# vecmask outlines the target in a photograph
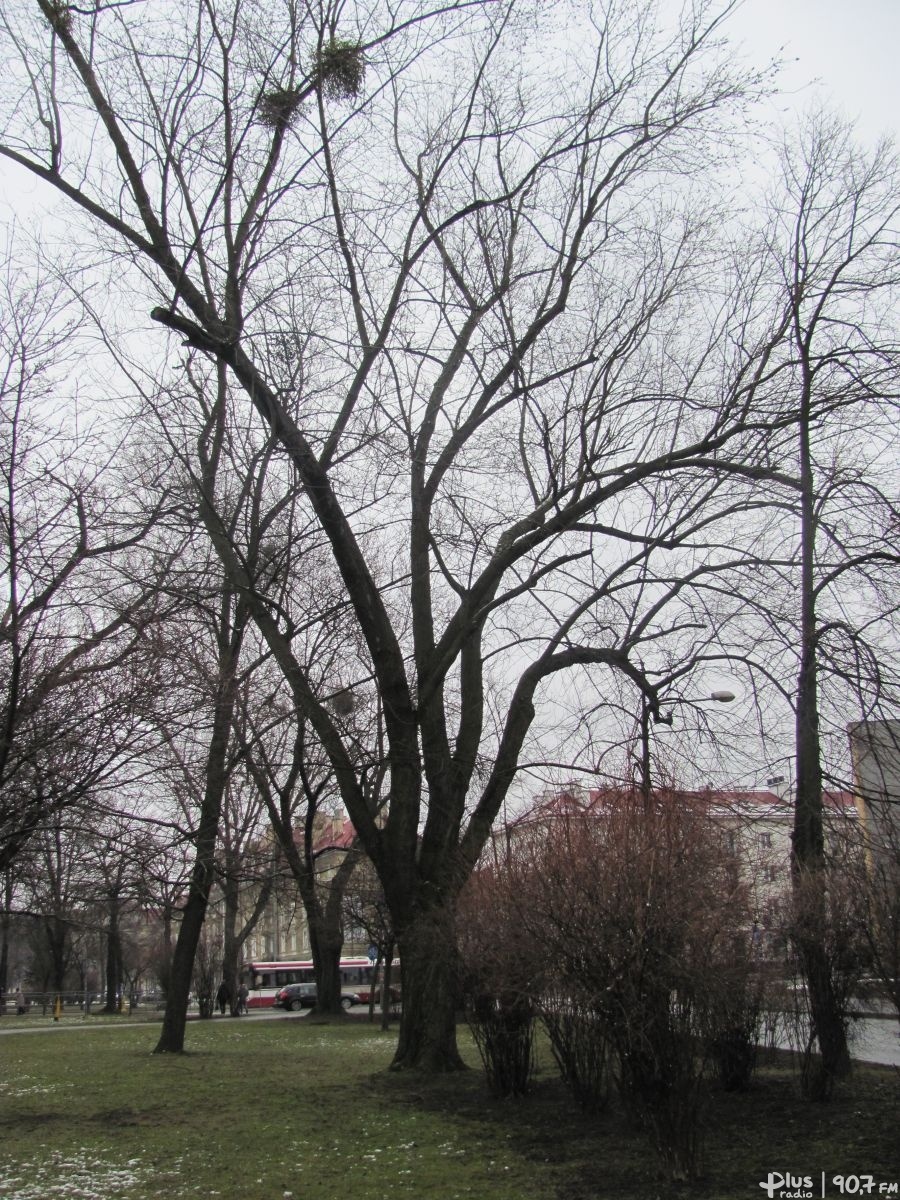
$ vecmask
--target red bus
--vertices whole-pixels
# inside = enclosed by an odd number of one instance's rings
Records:
[[[255,961],[245,964],[246,983],[248,990],[248,1006],[252,1008],[272,1007],[277,991],[288,984],[316,982],[312,960],[291,961]],[[346,994],[355,994],[362,1003],[368,1003],[370,998],[374,968],[367,957],[340,959],[341,990]],[[395,959],[392,968],[395,978],[399,980],[399,960]],[[391,994],[397,989],[392,984]]]

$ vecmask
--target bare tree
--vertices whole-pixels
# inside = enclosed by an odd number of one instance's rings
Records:
[[[77,821],[70,826],[60,812],[52,822],[45,822],[36,840],[36,850],[30,857],[30,867],[25,880],[26,905],[29,912],[36,916],[43,953],[37,957],[44,965],[41,975],[43,987],[61,993],[65,986],[72,948],[72,935],[80,920],[86,900],[88,873],[86,847]]]
[[[5,868],[49,819],[53,826],[67,807],[79,804],[134,753],[141,739],[140,715],[147,702],[146,662],[140,651],[144,632],[158,616],[150,591],[141,584],[140,546],[159,514],[126,500],[122,477],[108,467],[114,448],[99,463],[90,461],[89,447],[104,431],[65,426],[64,400],[78,404],[65,381],[79,353],[79,313],[63,284],[46,279],[23,285],[10,258],[0,268],[0,535],[3,541],[0,573],[5,601],[0,618],[0,869]]]
[[[129,928],[133,932],[135,915],[140,910],[147,844],[143,828],[121,804],[121,812],[102,807],[85,811],[83,821],[82,865],[85,875],[82,902],[84,906],[84,925],[105,943],[105,987],[104,1008],[107,1013],[124,1012],[124,1000],[129,980],[133,991],[131,943]]]
[[[893,316],[900,281],[898,161],[888,144],[864,152],[843,123],[820,113],[810,116],[782,153],[780,188],[774,195],[765,251],[772,272],[771,330],[760,365],[771,405],[794,408],[798,424],[770,443],[771,460],[796,479],[788,491],[774,483],[764,573],[738,589],[748,603],[746,633],[760,632],[754,615],[766,614],[769,626],[756,655],[770,678],[776,677],[794,709],[796,768],[792,861],[798,911],[793,927],[821,1054],[819,1067],[807,1075],[808,1093],[819,1100],[829,1097],[836,1077],[849,1069],[840,980],[832,973],[829,946],[829,855],[824,818],[823,787],[845,781],[848,713],[876,714],[900,697],[892,664],[896,639],[895,589],[900,558],[890,531],[897,526],[896,462],[891,453],[900,394],[900,331]]]
[[[311,727],[281,695],[281,709],[271,702],[248,720],[242,734],[248,768],[263,799],[279,853],[297,887],[305,913],[316,982],[316,1012],[335,1015],[342,1014],[340,960],[344,939],[344,893],[359,859],[355,836],[347,845],[329,836],[335,805],[334,773]],[[345,699],[345,722],[354,713]],[[326,671],[335,664],[323,655]]]
[[[15,61],[0,153],[59,191],[135,261],[156,320],[189,347],[187,371],[202,358],[230,379],[233,419],[249,404],[297,475],[310,527],[329,551],[344,586],[385,723],[390,801],[376,821],[342,729],[292,645],[292,632],[249,565],[239,534],[210,502],[203,518],[236,595],[245,603],[324,750],[363,847],[380,874],[397,931],[403,973],[404,1017],[395,1065],[454,1069],[453,904],[504,801],[539,704],[558,675],[579,667],[627,674],[659,715],[648,662],[685,634],[670,553],[705,524],[687,497],[708,478],[757,477],[766,465],[756,443],[771,414],[755,412],[758,381],[727,350],[744,318],[719,286],[712,162],[723,143],[726,113],[757,93],[761,82],[736,69],[717,40],[730,5],[695,4],[669,33],[653,20],[654,5],[591,14],[576,45],[548,17],[541,27],[516,3],[364,4],[313,12],[242,3],[196,4],[182,24],[160,26],[126,6],[81,13],[39,0],[30,16],[5,24]],[[674,529],[635,529],[637,513],[670,482],[682,503]],[[643,586],[646,564],[660,557],[660,589]]]
[[[205,472],[195,473],[191,442],[206,439],[209,426],[227,411],[228,392],[220,373],[214,377],[195,356],[190,365],[188,397],[206,422],[195,430],[183,415],[172,421],[171,412],[186,399],[180,389],[148,399],[196,497],[199,513],[212,537],[236,553],[257,597],[262,596],[290,641],[290,652],[340,731],[371,813],[378,810],[386,768],[381,713],[363,664],[364,652],[341,583],[330,566],[302,504],[302,488],[292,466],[284,462],[273,434],[234,420],[221,425]],[[355,846],[335,847],[321,837],[327,816],[341,806],[333,769],[311,723],[296,703],[264,639],[248,647],[238,686],[229,763],[229,788],[248,797],[239,824],[260,804],[265,810],[282,862],[297,884],[305,911],[317,981],[317,1011],[342,1015],[339,961],[342,946],[341,895],[357,857]],[[225,978],[237,974],[236,940],[227,933],[237,917],[236,877],[229,879],[227,865],[220,879],[226,891]],[[235,829],[225,809],[220,844],[220,862],[242,855],[227,844]],[[261,891],[250,919],[255,923],[263,909],[265,898]],[[241,938],[248,937],[252,927],[245,925]],[[243,837],[246,852],[251,852],[250,839]],[[344,859],[334,868],[335,853]]]
[[[158,982],[164,996],[168,997],[179,907],[186,890],[191,867],[190,841],[180,829],[174,829],[163,820],[151,827],[144,829],[138,856],[140,867],[138,886],[139,904],[152,915],[157,926],[157,933],[148,949],[148,966]]]
[[[165,739],[166,755],[182,813],[186,838],[192,846],[193,858],[185,892],[179,905],[180,920],[169,972],[166,1008],[157,1052],[180,1052],[183,1048],[188,1006],[197,951],[216,874],[216,852],[231,766],[230,745],[242,645],[248,617],[245,607],[228,587],[219,585],[206,597],[204,638],[193,644],[188,654],[180,643],[177,652],[181,684],[194,690],[197,703],[189,707],[188,729],[168,728]],[[185,671],[197,675],[188,681],[184,677]]]
[[[841,1006],[818,927],[825,924],[826,885],[815,883],[825,866],[818,682],[821,660],[849,648],[851,663],[861,657],[859,623],[850,611],[828,619],[825,598],[840,589],[845,597],[852,577],[869,590],[888,591],[887,573],[900,567],[900,553],[879,539],[863,539],[840,514],[854,489],[853,471],[828,470],[824,487],[815,442],[817,409],[856,406],[868,409],[900,394],[900,362],[896,347],[871,334],[858,309],[881,314],[900,283],[900,257],[897,253],[897,167],[883,149],[869,162],[841,151],[842,130],[815,130],[804,160],[796,164],[798,203],[795,243],[792,318],[793,347],[800,363],[799,423],[801,582],[801,646],[796,707],[797,775],[792,859],[801,897],[813,888],[820,899],[822,921],[811,920],[798,941],[822,1057],[822,1071],[810,1080],[809,1093],[817,1099],[828,1096],[834,1076],[849,1068],[849,1058],[840,1020]],[[868,473],[861,489],[869,510],[883,499]],[[896,507],[880,503],[881,514],[898,519]],[[875,425],[867,411],[866,426],[871,437]],[[834,462],[831,446],[824,453]]]
[[[243,947],[264,914],[276,884],[279,864],[271,838],[266,836],[265,805],[251,777],[239,768],[231,770],[224,800],[216,868],[222,919],[222,949],[221,978],[229,989],[231,1015],[239,1015],[240,960]]]
[[[371,863],[361,857],[357,863],[343,896],[343,918],[345,929],[363,932],[370,945],[370,962],[374,951],[369,998],[369,1020],[374,1020],[375,1006],[380,1003],[382,1030],[388,1030],[392,1009],[399,994],[392,981],[394,954],[397,940],[383,888]]]

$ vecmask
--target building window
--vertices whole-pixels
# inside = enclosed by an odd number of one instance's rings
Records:
[[[762,849],[771,849],[772,845],[772,834],[768,832],[763,832],[758,835],[758,846]]]

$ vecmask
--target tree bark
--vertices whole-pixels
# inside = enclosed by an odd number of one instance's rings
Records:
[[[454,926],[454,911],[451,904],[430,907],[414,916],[398,934],[402,987],[403,1013],[397,1050],[391,1065],[392,1070],[418,1070],[431,1073],[444,1073],[466,1068],[457,1047],[456,1030],[458,978]]]
[[[308,917],[311,955],[313,959],[316,988],[315,1013],[332,1016],[344,1014],[341,1003],[342,988],[340,972],[340,959],[343,946],[343,934],[340,922],[330,918],[327,910]]]
[[[808,991],[812,1029],[818,1042],[820,1055],[819,1060],[811,1060],[804,1074],[802,1084],[804,1096],[809,1100],[820,1102],[830,1100],[837,1080],[850,1074],[851,1064],[844,1020],[840,1005],[835,995],[828,956],[820,934],[824,913],[820,911],[813,920],[809,936],[798,938],[797,946]],[[822,909],[820,902],[816,907]]]

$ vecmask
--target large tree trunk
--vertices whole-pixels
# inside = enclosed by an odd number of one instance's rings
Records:
[[[811,936],[798,938],[797,946],[808,991],[811,1022],[819,1048],[819,1060],[811,1059],[805,1069],[802,1082],[803,1093],[808,1100],[823,1102],[831,1098],[837,1080],[849,1074],[851,1066],[845,1023],[840,1004],[835,996],[831,971],[827,953],[814,923]]]
[[[793,876],[796,930],[795,943],[808,995],[810,1012],[821,1058],[804,1077],[804,1091],[809,1100],[829,1100],[837,1079],[849,1073],[850,1060],[844,1015],[835,992],[826,941],[827,919],[824,891],[825,885],[824,829],[814,673],[813,682],[801,688],[798,695],[797,784],[793,838]]]
[[[456,1036],[458,976],[456,956],[453,906],[447,904],[430,908],[413,916],[411,920],[401,925],[398,934],[403,1008],[398,1046],[391,1066],[393,1070],[412,1069],[435,1073],[465,1069],[458,1050]]]
[[[188,1006],[195,958],[206,913],[208,892],[202,887],[203,869],[199,852],[173,955],[169,989],[160,1038],[153,1053],[179,1053],[183,1051]]]
[[[342,987],[340,971],[340,959],[343,946],[343,933],[339,920],[329,919],[327,910],[308,917],[308,923],[311,953],[313,960],[316,985],[316,1014],[343,1015],[341,1003]]]
[[[343,923],[343,902],[345,891],[356,865],[357,859],[355,852],[348,852],[333,875],[322,885],[313,885],[315,896],[315,916],[308,919],[312,955],[316,976],[317,992],[316,1013],[343,1014],[340,960],[344,942]],[[326,892],[322,904],[322,889]]]

